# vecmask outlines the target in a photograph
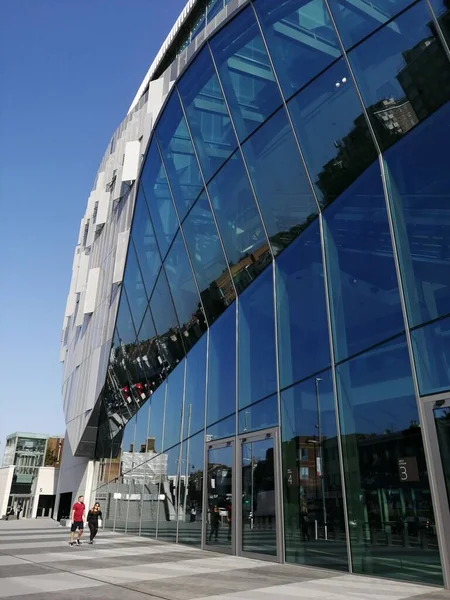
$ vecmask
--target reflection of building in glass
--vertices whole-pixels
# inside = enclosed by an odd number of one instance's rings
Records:
[[[447,5],[436,0],[410,4],[304,0],[254,0],[247,2],[192,0],[156,57],[125,118],[111,138],[82,219],[64,320],[61,355],[64,364],[63,396],[67,433],[59,491],[60,515],[80,491],[101,501],[107,528],[239,555],[249,553],[284,562],[442,585],[450,556],[450,516],[446,488],[447,429],[433,411],[450,409],[450,351],[450,181],[449,176],[450,62],[442,41],[449,36]]]

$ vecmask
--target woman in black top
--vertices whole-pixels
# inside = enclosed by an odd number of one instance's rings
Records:
[[[90,539],[89,544],[93,544],[93,541],[98,531],[99,525],[99,519],[102,519],[102,513],[100,509],[100,505],[97,501],[93,507],[93,508],[89,510],[87,518],[87,522],[90,530]]]

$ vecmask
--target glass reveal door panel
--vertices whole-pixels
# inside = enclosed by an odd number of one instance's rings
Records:
[[[208,511],[206,529],[206,545],[212,547],[211,549],[226,551],[231,551],[233,538],[232,531],[232,503],[233,481],[233,447],[231,443],[230,445],[219,447],[208,447],[207,466],[208,490]]]

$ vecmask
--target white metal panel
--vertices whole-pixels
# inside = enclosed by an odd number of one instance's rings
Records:
[[[100,281],[101,273],[101,268],[97,267],[89,270],[84,306],[83,310],[84,314],[91,314],[95,311],[97,299],[98,290]]]
[[[110,197],[110,193],[106,191],[101,191],[103,192],[99,192],[99,201],[97,213],[96,218],[96,225],[100,225],[105,224],[108,218],[109,213]]]
[[[84,290],[80,295],[78,302],[78,308],[74,325],[76,327],[83,325],[84,319],[84,308],[86,291]]]
[[[113,279],[112,283],[119,283],[123,280],[123,276],[128,246],[130,230],[119,233],[117,240],[117,246],[116,251],[114,268]]]
[[[82,292],[85,288],[86,284],[89,265],[89,261],[90,257],[84,251],[80,256],[78,270],[78,275],[75,290],[78,293]]]
[[[136,140],[127,142],[125,148],[125,155],[123,167],[122,177],[123,181],[135,181],[137,178],[141,155],[140,142]]]
[[[84,235],[85,224],[85,220],[84,216],[81,220],[80,227],[77,244],[79,244],[78,245],[82,243]]]

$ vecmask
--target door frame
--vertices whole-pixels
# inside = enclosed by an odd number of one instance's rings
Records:
[[[284,563],[284,546],[283,523],[281,471],[281,454],[279,440],[279,427],[259,431],[241,434],[236,438],[235,453],[235,498],[233,516],[235,535],[235,548],[236,556],[240,556],[273,562]],[[243,528],[242,517],[242,444],[247,443],[267,440],[272,438],[274,451],[274,474],[275,496],[275,515],[276,523],[275,527],[276,539],[276,556],[269,556],[257,553],[242,550],[242,532]]]
[[[422,397],[418,400],[422,405],[424,420],[422,424],[425,449],[429,450],[429,463],[432,467],[429,473],[430,485],[433,502],[434,515],[445,588],[450,589],[450,502],[447,493],[446,485],[436,427],[434,415],[434,408],[450,408],[450,392],[445,393]]]

